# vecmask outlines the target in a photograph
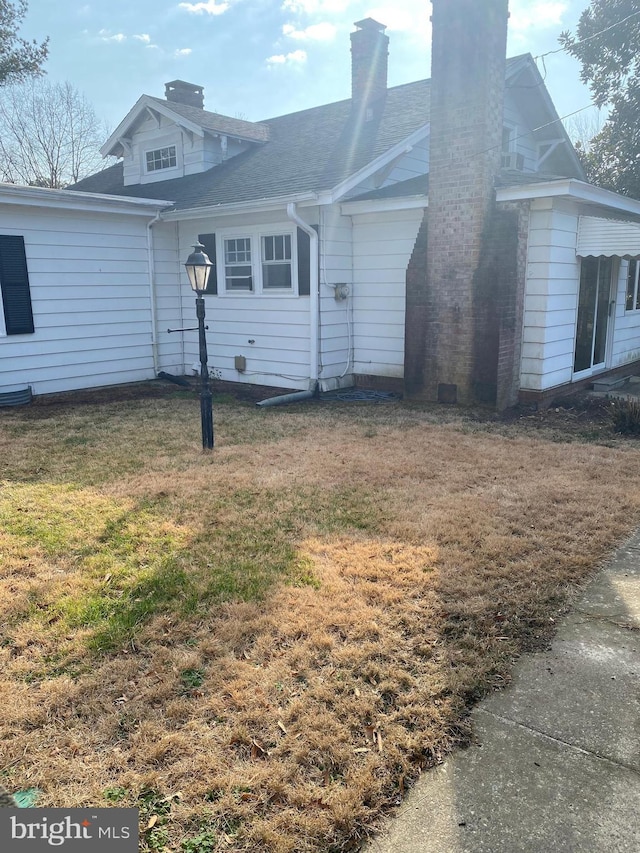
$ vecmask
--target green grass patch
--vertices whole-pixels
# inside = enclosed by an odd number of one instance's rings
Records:
[[[108,653],[128,644],[154,615],[170,612],[185,618],[201,616],[214,604],[234,600],[254,601],[263,599],[276,582],[319,588],[311,562],[299,554],[299,541],[309,530],[335,532],[378,529],[384,508],[371,495],[352,486],[326,489],[295,487],[273,490],[254,488],[232,489],[223,494],[196,493],[188,511],[182,503],[174,508],[168,498],[118,500],[88,488],[42,483],[7,484],[0,499],[0,520],[3,542],[19,563],[29,553],[50,564],[54,579],[33,581],[19,608],[6,618],[10,626],[29,621],[35,636],[59,637],[56,647],[26,677],[28,681],[65,674],[75,678],[82,670],[76,637],[82,636],[82,646],[94,653]]]

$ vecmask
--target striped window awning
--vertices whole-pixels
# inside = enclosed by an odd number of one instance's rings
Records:
[[[581,216],[579,222],[576,254],[580,257],[595,256],[640,257],[640,223],[593,217]]]

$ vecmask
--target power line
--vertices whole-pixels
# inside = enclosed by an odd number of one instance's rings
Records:
[[[533,57],[534,61],[542,60],[544,72],[541,81],[533,85],[506,85],[510,89],[533,89],[538,88],[543,85],[546,79],[547,73],[545,58],[562,52],[569,52],[569,47],[561,47]],[[597,32],[583,39],[573,42],[572,47],[584,44],[593,40],[619,26],[639,16],[640,16],[640,10],[639,10]]]
[[[584,44],[604,34],[636,17],[640,16],[640,10],[629,15],[623,19],[585,38],[575,42],[571,45],[572,47]],[[550,51],[535,57],[534,60],[543,59],[547,56],[570,50],[566,47],[563,47]]]

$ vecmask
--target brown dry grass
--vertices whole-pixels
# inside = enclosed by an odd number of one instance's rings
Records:
[[[526,424],[481,423],[457,412],[405,407],[279,409],[264,411],[232,403],[217,406],[217,450],[203,458],[197,443],[197,408],[190,399],[171,399],[0,412],[2,631],[0,701],[0,780],[9,788],[39,787],[42,805],[137,805],[144,816],[144,849],[202,853],[212,850],[294,853],[346,850],[371,830],[381,812],[398,803],[421,767],[432,764],[467,736],[465,715],[470,703],[508,680],[511,664],[522,648],[544,643],[575,588],[640,518],[640,452],[631,441],[609,445],[562,439],[561,426],[531,433]]]

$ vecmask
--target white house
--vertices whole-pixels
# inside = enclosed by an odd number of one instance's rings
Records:
[[[28,384],[39,393],[149,378],[158,372],[191,373],[198,357],[197,335],[167,331],[193,324],[193,297],[181,264],[199,239],[215,265],[206,299],[210,369],[220,379],[297,389],[329,389],[356,384],[402,385],[417,398],[466,400],[472,393],[505,407],[521,398],[539,400],[610,370],[634,371],[640,361],[640,299],[636,258],[640,256],[640,203],[589,185],[530,55],[505,61],[492,14],[506,25],[507,0],[459,1],[458,18],[446,0],[434,0],[434,79],[387,88],[387,38],[383,26],[369,19],[357,23],[352,38],[352,99],[259,122],[242,121],[203,110],[203,88],[179,80],[167,84],[165,99],[142,95],[105,144],[102,151],[122,161],[62,192],[0,187],[0,271],[5,317],[12,304],[2,270],[3,236],[23,237],[33,311],[33,330],[0,329],[0,392]],[[421,283],[426,259],[437,257],[435,236],[425,248],[429,205],[442,205],[443,185],[456,184],[447,203],[464,220],[475,196],[466,183],[486,148],[491,155],[488,207],[499,217],[478,243],[478,258],[454,235],[446,239],[445,273]],[[486,93],[490,146],[475,137],[464,154],[461,132],[448,130],[446,109],[462,66],[469,63],[469,43],[478,48],[479,79]],[[448,182],[446,169],[463,162],[468,176]],[[437,32],[447,33],[447,56],[438,63]],[[472,258],[469,275],[457,256]],[[430,341],[437,338],[440,350],[429,356]],[[438,292],[452,304],[435,304]],[[465,363],[462,373],[449,366]]]
[[[157,374],[155,321],[151,271],[153,254],[150,225],[166,202],[107,197],[2,184],[0,188],[0,288],[3,310],[0,314],[0,394],[8,395],[30,385],[37,394],[121,383],[151,378]]]

